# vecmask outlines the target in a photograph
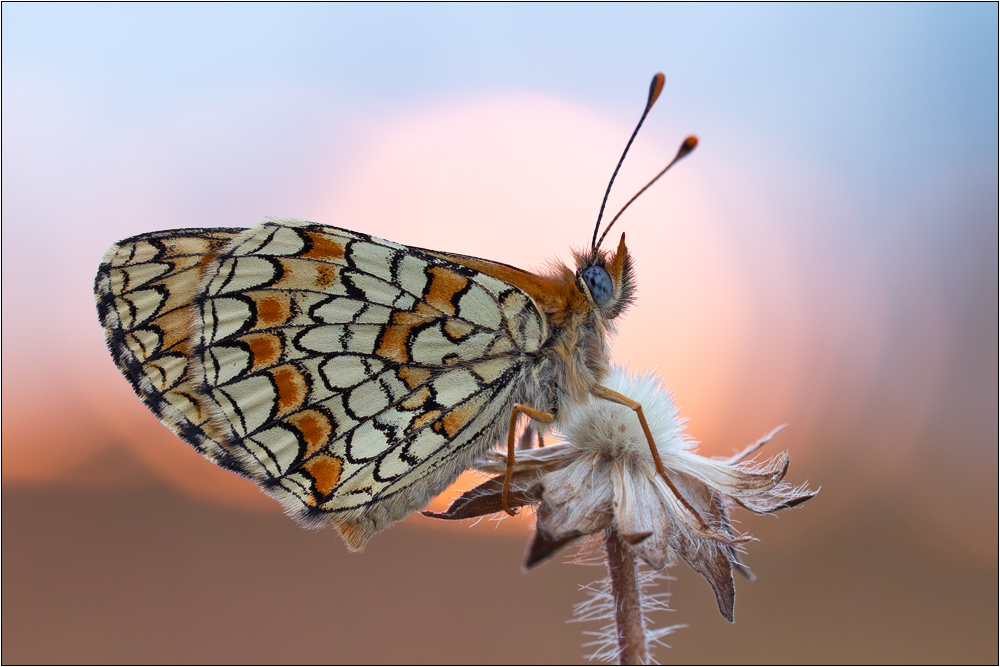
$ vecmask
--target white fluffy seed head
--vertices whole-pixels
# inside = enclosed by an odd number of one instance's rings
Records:
[[[560,430],[565,440],[583,453],[592,454],[618,461],[652,460],[647,441],[635,411],[627,407],[602,399],[592,398],[586,405],[572,407],[562,416]],[[678,417],[679,410],[675,406],[670,392],[653,373],[629,374],[626,367],[614,366],[605,386],[641,404],[659,453],[664,460],[680,455],[693,445],[683,435],[683,420]]]

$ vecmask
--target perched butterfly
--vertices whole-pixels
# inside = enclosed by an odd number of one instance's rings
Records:
[[[575,254],[576,266],[539,275],[493,261],[401,245],[357,232],[298,220],[269,218],[249,229],[183,229],[142,234],[116,243],[104,256],[95,283],[98,312],[112,356],[141,399],[171,429],[216,464],[252,479],[305,524],[334,524],[352,549],[361,549],[373,534],[420,508],[507,434],[509,462],[514,461],[514,427],[520,413],[542,423],[557,423],[566,406],[600,398],[632,406],[645,428],[640,405],[602,386],[609,369],[608,332],[633,299],[635,274],[623,236],[614,253],[600,250],[600,215],[589,251]],[[663,86],[663,74],[656,74],[645,109],[622,159]],[[689,136],[668,168],[694,148],[696,140]]]

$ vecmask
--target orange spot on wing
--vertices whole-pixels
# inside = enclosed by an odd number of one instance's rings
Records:
[[[473,326],[464,321],[456,319],[447,319],[444,324],[444,330],[448,336],[454,339],[461,339],[471,334],[474,329]]]
[[[306,384],[301,374],[293,366],[284,366],[272,372],[271,375],[277,388],[279,411],[284,412],[299,406],[304,402],[306,393]]]
[[[442,412],[438,410],[433,410],[422,415],[413,421],[408,432],[411,432],[423,427],[428,423],[433,421],[439,417]]]
[[[446,434],[448,438],[454,437],[468,422],[476,413],[481,406],[473,401],[469,401],[448,413],[441,421]]]
[[[434,318],[442,316],[440,312],[422,301],[416,303],[413,312],[419,315]]]
[[[405,345],[411,328],[406,326],[393,325],[385,327],[381,337],[379,346],[375,354],[385,359],[403,363],[409,361]]]
[[[333,266],[325,265],[319,265],[317,271],[315,281],[316,286],[322,289],[324,289],[336,283],[337,279],[337,274],[335,269]]]
[[[270,334],[257,334],[242,338],[249,345],[253,358],[253,364],[255,369],[272,366],[279,360],[282,349],[282,346],[279,338]]]
[[[310,456],[326,444],[332,431],[331,423],[326,416],[314,410],[308,410],[289,417],[288,422],[300,432],[306,442],[306,449],[305,456]]]
[[[379,341],[379,346],[375,354],[389,360],[404,363],[409,361],[406,345],[414,326],[428,322],[434,318],[410,312],[396,312],[392,317],[393,324],[385,327]]]
[[[222,248],[228,240],[214,239],[210,242],[211,249],[204,255],[202,260],[197,264],[199,276],[203,275],[209,266],[217,256]]]
[[[321,233],[309,232],[307,234],[312,244],[311,250],[301,256],[313,259],[329,261],[343,258],[345,253],[343,246]]]
[[[482,259],[433,251],[427,251],[432,254],[479,271],[517,287],[529,295],[552,324],[560,324],[576,312],[589,309],[586,299],[576,285],[574,273],[566,266],[559,266],[550,275],[539,275],[507,265]]]
[[[414,410],[422,406],[430,396],[430,389],[424,386],[419,389],[410,395],[401,403],[401,407],[407,410]]]
[[[407,384],[408,388],[412,389],[424,383],[429,379],[431,374],[428,369],[411,367],[407,366],[402,366],[397,371],[397,376]]]
[[[314,487],[317,493],[322,496],[329,496],[337,485],[341,476],[342,464],[341,459],[324,454],[319,454],[303,464],[302,468],[312,477]]]
[[[287,295],[275,294],[262,297],[256,299],[258,326],[276,326],[285,322],[290,316],[290,303]]]
[[[182,354],[190,354],[190,348],[189,334],[191,327],[191,314],[190,309],[184,308],[169,312],[153,320],[152,324],[161,330],[163,336],[160,350],[168,350]]]
[[[450,315],[455,315],[455,307],[452,300],[456,293],[468,286],[468,279],[442,266],[435,266],[428,269],[432,276],[432,280],[425,290],[424,299],[427,303],[441,312]]]

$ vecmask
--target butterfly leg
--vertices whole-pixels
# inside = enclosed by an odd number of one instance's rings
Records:
[[[535,448],[541,448],[545,446],[544,436],[541,431],[534,428],[529,422],[526,428],[523,430],[519,440],[518,449],[525,450]],[[534,442],[537,436],[537,446]]]
[[[518,445],[518,450],[526,450],[532,448],[535,434],[535,429],[529,423],[522,432],[519,438]]]
[[[509,508],[508,498],[515,461],[516,446],[515,441],[515,429],[518,417],[523,413],[533,420],[545,423],[550,423],[555,419],[552,414],[533,409],[515,402],[511,415],[508,436],[508,451],[506,472],[502,490],[502,507],[507,514],[514,516],[515,512]]]
[[[698,521],[703,530],[710,530],[707,524],[700,514],[681,493],[667,474],[661,459],[653,437],[644,416],[641,404],[606,387],[596,386],[591,392],[595,397],[610,401],[627,407],[635,411],[648,443],[658,474],[662,477],[673,493],[684,506]]]

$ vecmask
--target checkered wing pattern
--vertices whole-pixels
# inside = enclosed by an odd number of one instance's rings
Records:
[[[495,442],[504,428],[528,357],[539,349],[546,335],[546,321],[528,295],[511,284],[438,256],[356,232],[296,220],[270,219],[248,230],[189,230],[148,234],[124,241],[108,251],[96,281],[99,310],[115,360],[140,396],[164,422],[213,461],[250,477],[303,520],[335,523],[353,547],[361,547],[369,535],[422,506]]]
[[[245,229],[184,229],[155,232],[127,239],[115,245],[105,254],[95,282],[98,313],[112,357],[139,397],[169,427],[206,457],[225,468],[239,472],[240,464],[224,447],[210,421],[210,403],[202,392],[192,333],[196,329],[194,303],[202,277],[211,259]]]

